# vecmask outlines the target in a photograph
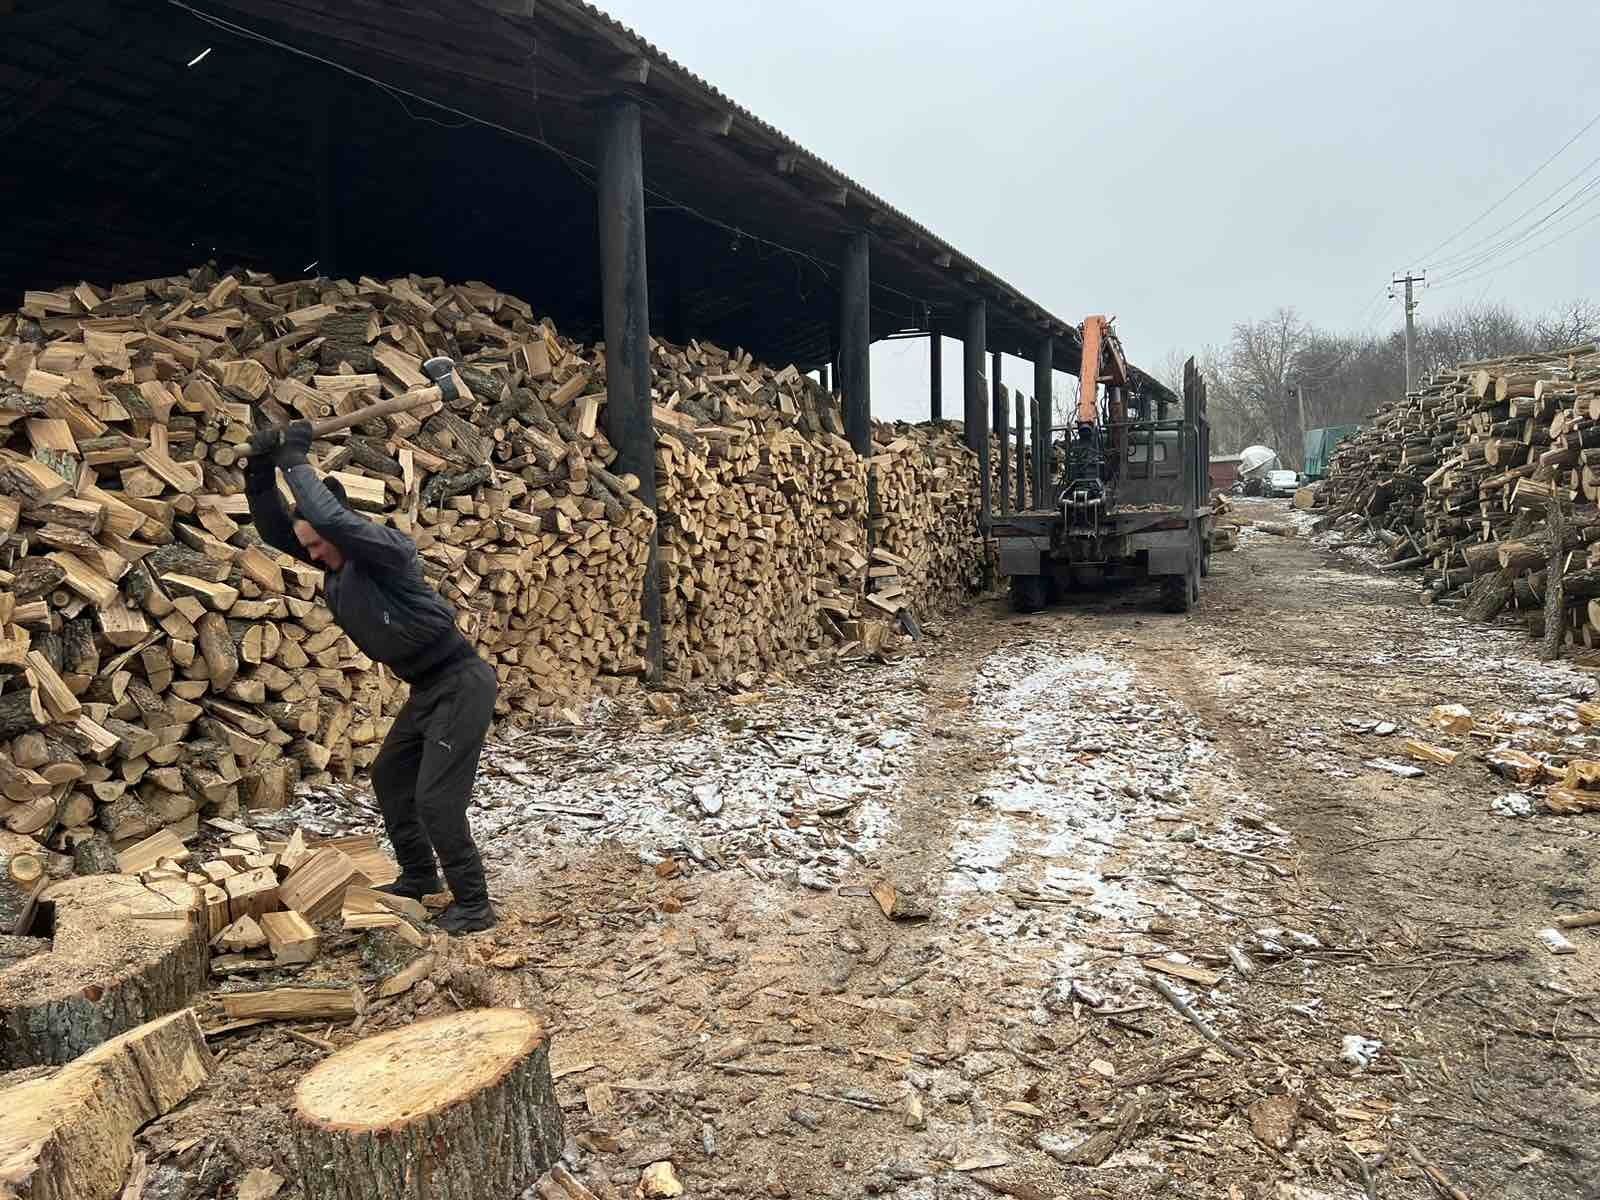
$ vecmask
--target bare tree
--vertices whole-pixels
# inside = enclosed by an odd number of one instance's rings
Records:
[[[1539,318],[1534,324],[1533,337],[1540,349],[1553,350],[1579,346],[1600,337],[1600,303],[1579,298],[1559,307]]]
[[[1184,367],[1189,355],[1177,349],[1169,349],[1162,360],[1157,375],[1160,381],[1181,397],[1184,389]]]
[[[1234,453],[1255,443],[1270,445],[1290,465],[1301,462],[1305,429],[1365,422],[1381,406],[1401,396],[1405,386],[1403,333],[1354,336],[1310,327],[1286,306],[1263,319],[1238,323],[1226,348],[1209,347],[1197,357],[1208,382],[1213,451],[1218,454]],[[1461,363],[1542,349],[1560,349],[1600,340],[1600,302],[1576,299],[1532,321],[1503,304],[1471,304],[1432,315],[1420,324],[1416,340],[1420,378]],[[1182,356],[1170,351],[1161,364],[1161,377],[1177,389],[1181,387]]]
[[[1269,444],[1287,461],[1298,461],[1301,440],[1298,435],[1300,427],[1293,375],[1297,356],[1305,344],[1309,331],[1294,309],[1283,306],[1266,319],[1236,324],[1222,363],[1222,376],[1226,381],[1224,392],[1241,436]]]
[[[1423,378],[1435,371],[1464,362],[1477,361],[1531,350],[1535,343],[1535,332],[1525,319],[1505,305],[1487,303],[1464,305],[1421,323],[1417,340],[1418,379]]]
[[[1077,379],[1069,375],[1066,383],[1057,389],[1053,401],[1053,414],[1052,425],[1059,427],[1071,424],[1078,404],[1080,386]]]

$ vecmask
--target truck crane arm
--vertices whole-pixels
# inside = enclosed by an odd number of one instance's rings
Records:
[[[1079,372],[1080,388],[1077,421],[1080,426],[1098,424],[1097,387],[1102,382],[1109,386],[1126,389],[1129,385],[1129,369],[1118,338],[1112,326],[1112,319],[1101,315],[1093,315],[1086,318],[1081,327],[1082,358]]]

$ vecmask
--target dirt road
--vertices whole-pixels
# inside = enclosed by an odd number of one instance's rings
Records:
[[[1502,817],[1490,805],[1512,788],[1475,757],[1494,738],[1583,740],[1571,704],[1594,687],[1585,673],[1536,663],[1526,640],[1417,607],[1411,585],[1308,543],[1249,531],[1239,552],[1218,556],[1201,609],[1187,617],[1161,615],[1150,598],[1106,597],[1022,618],[995,604],[939,626],[914,657],[890,666],[847,667],[647,723],[627,713],[575,736],[526,735],[494,749],[479,815],[507,921],[471,949],[554,1029],[556,1069],[581,1172],[599,1195],[631,1196],[643,1164],[670,1158],[691,1197],[1426,1197],[1600,1196],[1592,1123],[1600,1064],[1600,940],[1576,930],[1577,955],[1552,957],[1535,938],[1559,913],[1600,907],[1591,876],[1600,817]],[[1413,779],[1391,772],[1408,736],[1466,753]],[[1479,729],[1455,735],[1426,727],[1433,705],[1465,703]],[[430,988],[387,1016],[446,1011],[457,998]],[[336,823],[351,813],[331,798],[296,814]],[[899,894],[894,920],[868,890],[886,880]]]

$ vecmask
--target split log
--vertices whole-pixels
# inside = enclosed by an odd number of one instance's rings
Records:
[[[340,911],[346,888],[350,886],[365,886],[372,881],[358,870],[349,857],[336,847],[325,847],[317,850],[283,880],[279,893],[283,905],[298,912],[309,921],[314,922],[329,918]]]
[[[134,1135],[146,1124],[172,1111],[208,1080],[215,1066],[193,1009],[185,1009],[147,1022],[95,1047],[59,1071],[0,1091],[0,1193],[18,1200],[111,1200],[121,1194],[134,1154]]]
[[[25,688],[0,695],[0,740],[10,739],[24,733],[43,728],[51,720],[50,716],[37,691],[32,688]]]
[[[358,987],[334,984],[274,988],[257,991],[246,991],[223,994],[218,999],[229,1019],[347,1020],[358,1016],[364,1009],[363,994]]]
[[[313,961],[320,950],[320,934],[299,914],[290,910],[266,914],[260,921],[276,962],[286,965]]]
[[[547,1039],[537,1019],[523,1010],[481,1008],[431,1019],[357,1043],[325,1059],[299,1082],[294,1092],[293,1133],[306,1200],[355,1200],[423,1193],[435,1200],[496,1200],[521,1194],[558,1160],[564,1141],[562,1118],[549,1068]]]

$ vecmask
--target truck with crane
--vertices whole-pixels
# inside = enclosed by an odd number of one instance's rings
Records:
[[[1000,573],[1009,577],[1013,609],[1035,612],[1070,591],[1155,582],[1167,611],[1188,612],[1199,600],[1201,578],[1209,571],[1211,509],[1209,499],[1210,428],[1206,412],[1205,383],[1192,358],[1185,363],[1182,397],[1128,365],[1110,319],[1091,315],[1080,328],[1082,351],[1078,404],[1071,424],[1051,429],[1042,507],[995,516],[991,525]]]

